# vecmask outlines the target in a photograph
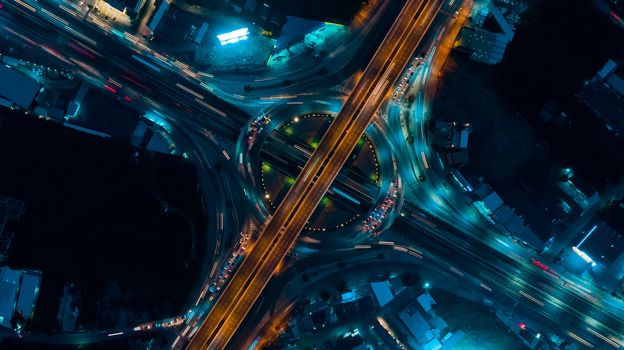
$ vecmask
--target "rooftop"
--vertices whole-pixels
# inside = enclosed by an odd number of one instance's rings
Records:
[[[9,68],[4,65],[0,65],[0,97],[8,99],[22,108],[29,108],[40,89],[40,85],[33,79],[16,71],[16,70]]]
[[[20,312],[26,320],[32,315],[37,298],[41,279],[41,273],[37,271],[19,270],[13,270],[5,266],[0,271],[0,326],[4,327],[11,328],[11,320],[15,311]]]
[[[376,298],[380,306],[384,306],[394,298],[388,281],[382,281],[380,282],[374,282],[370,283],[371,287]]]
[[[424,338],[426,334],[430,329],[430,326],[424,318],[420,313],[414,310],[407,309],[400,312],[399,317],[404,324],[408,329],[412,335],[416,338],[420,340]]]
[[[424,310],[428,312],[431,310],[432,306],[438,304],[428,292],[426,292],[417,297],[418,304],[419,303]]]
[[[618,132],[624,131],[624,75],[622,67],[612,60],[608,60],[605,65],[601,68],[591,80],[587,82],[581,91],[578,95],[579,100],[590,108],[596,117],[603,119],[610,130],[614,130]]]

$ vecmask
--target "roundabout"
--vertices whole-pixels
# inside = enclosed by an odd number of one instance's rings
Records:
[[[383,130],[385,122],[380,119],[370,125],[365,134],[359,141],[337,178],[304,229],[300,243],[297,247],[298,252],[315,251],[323,245],[335,246],[364,241],[382,231],[393,221],[401,202],[400,181],[389,143]],[[323,101],[309,97],[283,103],[263,112],[251,121],[239,139],[237,151],[239,171],[242,175],[245,194],[255,208],[260,221],[267,220],[280,203],[283,197],[294,183],[300,171],[308,160],[341,107],[342,100],[340,95],[327,98]]]

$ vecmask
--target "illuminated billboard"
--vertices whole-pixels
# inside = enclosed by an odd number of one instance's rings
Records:
[[[248,38],[249,32],[248,28],[242,28],[230,32],[217,35],[217,37],[220,41],[221,45],[225,45],[235,43],[239,41],[244,40]]]

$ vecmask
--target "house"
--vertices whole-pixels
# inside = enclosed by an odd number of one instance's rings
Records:
[[[379,282],[374,282],[370,283],[372,289],[379,306],[384,306],[394,298],[390,287],[390,283],[387,281],[383,281]]]

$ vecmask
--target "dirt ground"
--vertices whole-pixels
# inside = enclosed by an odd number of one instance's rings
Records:
[[[450,327],[454,329],[462,329],[465,333],[465,337],[453,348],[459,350],[470,350],[474,349],[487,350],[497,350],[501,349],[512,350],[516,350],[527,349],[524,343],[514,334],[496,317],[494,313],[481,304],[468,300],[442,290],[434,290],[431,293],[438,302],[435,309],[436,313],[445,320]]]
[[[468,143],[471,163],[475,165],[490,182],[509,183],[521,178],[533,169],[537,163],[544,163],[548,152],[547,146],[540,141],[534,131],[511,106],[492,86],[491,82],[493,71],[490,67],[475,63],[465,58],[453,56],[448,61],[433,107],[434,118],[471,123],[473,130]]]

